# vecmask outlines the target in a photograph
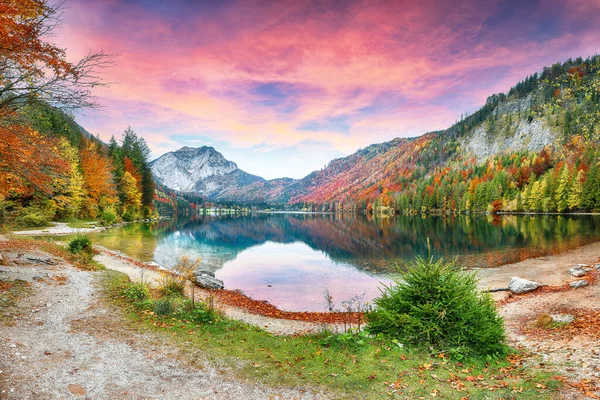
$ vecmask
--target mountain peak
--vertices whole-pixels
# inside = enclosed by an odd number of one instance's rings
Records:
[[[210,151],[218,153],[212,146],[208,146],[194,147],[185,146],[181,148],[173,152],[176,152],[174,153],[183,152],[195,152],[199,153],[207,151]]]

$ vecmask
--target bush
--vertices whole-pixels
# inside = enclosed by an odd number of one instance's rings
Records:
[[[505,344],[505,332],[502,318],[498,314],[494,302],[489,293],[483,294],[478,292],[476,274],[459,271],[452,263],[426,261],[418,257],[415,263],[395,284],[384,288],[381,297],[374,300],[375,309],[367,314],[367,329],[372,333],[390,336],[404,343],[435,348],[439,351],[443,351],[456,358],[461,358],[466,355],[501,356],[507,354],[508,348]]]
[[[154,301],[153,306],[153,311],[159,316],[167,316],[172,314],[175,310],[175,306],[173,303],[172,299],[168,298],[165,298]]]
[[[196,303],[191,313],[191,318],[194,322],[199,324],[202,323],[211,323],[217,321],[219,317],[218,313],[213,309],[212,309],[203,303]]]
[[[159,288],[159,292],[162,297],[177,296],[184,296],[184,290],[185,286],[184,281],[181,280],[169,275],[164,275],[161,280]]]
[[[49,223],[52,219],[54,217],[54,213],[44,209],[33,206],[30,206],[23,209],[20,214],[16,217],[15,221],[18,226],[24,228],[44,227],[49,225]]]
[[[93,254],[92,243],[90,239],[87,235],[78,234],[69,241],[68,245],[68,249],[70,253],[77,254],[84,253]]]
[[[149,298],[150,294],[149,290],[146,284],[142,283],[129,283],[123,292],[123,295],[129,299],[137,302],[145,300]]]
[[[353,350],[355,351],[362,347],[366,344],[368,340],[367,335],[364,331],[360,331],[356,332],[351,331],[347,332],[338,334],[329,332],[325,333],[325,336],[321,338],[316,338],[316,341],[322,345],[327,347],[331,347],[341,349]]]
[[[107,210],[103,210],[100,214],[99,219],[102,225],[107,226],[107,225],[111,225],[117,222],[118,218],[117,215],[114,210],[110,209],[105,209]]]
[[[122,213],[122,219],[127,222],[130,222],[135,221],[140,219],[140,215],[138,211],[129,209]]]

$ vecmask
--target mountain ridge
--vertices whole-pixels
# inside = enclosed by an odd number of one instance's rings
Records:
[[[592,185],[599,155],[587,152],[581,143],[597,144],[600,140],[600,56],[594,56],[587,59],[571,59],[543,69],[541,74],[536,73],[519,82],[507,92],[490,95],[479,110],[455,123],[446,130],[427,133],[414,138],[396,138],[386,142],[370,145],[348,156],[332,160],[326,167],[297,180],[265,180],[259,177],[242,185],[230,185],[212,198],[247,203],[254,202],[285,205],[327,211],[339,209],[352,210],[390,209],[394,212],[418,212],[435,209],[451,211],[530,210],[563,210],[600,209],[600,200],[584,200],[579,185]],[[577,195],[571,201],[556,199],[557,175],[565,175],[562,191],[576,190]],[[535,201],[528,198],[533,194],[537,195]]]

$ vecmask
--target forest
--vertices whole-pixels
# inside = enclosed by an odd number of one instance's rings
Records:
[[[102,70],[113,65],[115,58],[102,52],[89,54],[77,63],[67,61],[66,52],[46,40],[59,23],[60,8],[52,6],[41,0],[0,2],[0,224],[23,228],[43,226],[53,220],[94,219],[106,224],[155,217],[153,205],[154,183],[148,164],[150,151],[144,140],[130,128],[126,129],[118,143],[113,137],[108,145],[94,137],[77,124],[74,119],[74,110],[98,107],[91,88],[106,85],[101,76]]]
[[[414,139],[399,139],[388,149],[390,143],[371,146],[345,159],[335,160],[325,169],[315,173],[323,184],[306,194],[293,198],[290,202],[305,209],[332,211],[363,211],[374,214],[484,212],[494,213],[499,212],[581,212],[600,211],[600,56],[594,56],[587,59],[571,59],[543,69],[541,74],[533,74],[509,90],[507,94],[500,93],[489,97],[485,105],[472,115],[463,118],[446,131],[430,133]],[[514,135],[520,124],[531,124],[538,121],[556,137],[555,142],[538,151],[519,150],[495,153],[483,159],[465,149],[465,143],[475,129],[483,127],[492,141],[502,141]]]

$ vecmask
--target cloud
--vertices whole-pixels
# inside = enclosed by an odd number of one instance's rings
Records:
[[[129,124],[146,138],[156,156],[178,144],[176,135],[211,137],[233,148],[266,148],[265,157],[273,157],[276,151],[316,140],[327,143],[333,151],[346,154],[374,142],[446,128],[466,111],[474,111],[492,92],[505,91],[517,81],[547,65],[569,57],[586,56],[600,45],[598,2],[575,0],[548,3],[489,0],[434,1],[430,0],[400,2],[360,0],[344,2],[282,1],[243,1],[203,2],[176,0],[171,2],[140,0],[71,0],[58,41],[76,58],[93,48],[120,54],[120,65],[107,72],[107,79],[119,83],[97,92],[107,109],[80,118],[83,125],[104,137],[117,134]],[[288,170],[283,165],[281,173],[298,177],[319,166],[308,153],[304,166]]]

